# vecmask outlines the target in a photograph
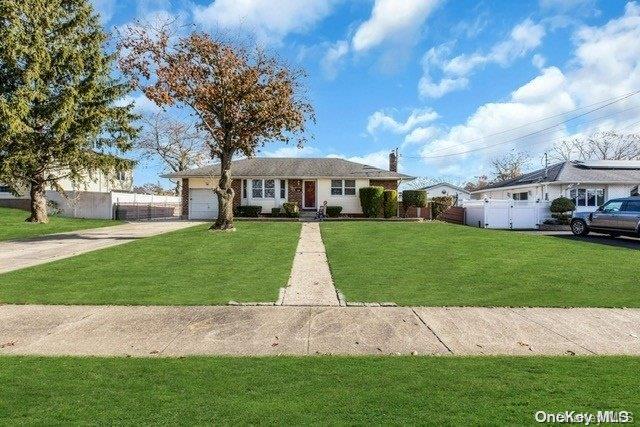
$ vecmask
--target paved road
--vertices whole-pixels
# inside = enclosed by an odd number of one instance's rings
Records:
[[[304,307],[300,306],[244,307],[153,307],[0,305],[0,354],[125,356],[250,355],[316,355],[320,354],[375,355],[413,354],[422,355],[571,355],[617,354],[640,355],[640,309],[454,308],[362,307]]]
[[[3,273],[74,256],[79,254],[125,243],[138,239],[197,225],[198,223],[182,221],[157,221],[153,222],[133,222],[116,226],[85,230],[41,236],[19,241],[0,242],[0,274]]]

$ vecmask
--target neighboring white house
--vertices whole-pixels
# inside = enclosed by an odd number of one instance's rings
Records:
[[[440,182],[435,184],[419,188],[421,190],[425,190],[429,198],[437,197],[450,196],[460,201],[467,200],[471,198],[471,193],[463,188],[457,186],[446,182]]]
[[[376,185],[391,189],[397,189],[399,181],[414,178],[396,171],[397,165],[395,154],[391,153],[390,158],[390,171],[337,158],[249,158],[232,161],[232,186],[235,191],[234,206],[245,205],[262,206],[262,213],[271,213],[271,208],[281,208],[284,202],[296,202],[301,210],[315,211],[326,201],[328,206],[341,206],[343,214],[357,215],[362,214],[359,197],[359,188]],[[220,164],[164,175],[163,178],[182,179],[182,213],[185,218],[194,219],[214,219],[218,213],[218,200],[214,191],[220,175]]]
[[[146,216],[164,213],[159,208],[149,214],[147,208],[151,203],[154,207],[159,205],[163,207],[172,204],[179,207],[180,197],[164,196],[154,196],[146,194],[132,194],[133,184],[133,171],[117,171],[110,175],[99,172],[86,177],[80,184],[74,185],[69,179],[62,179],[59,183],[64,191],[64,195],[51,188],[47,189],[46,196],[48,201],[55,202],[61,215],[78,218],[93,218],[112,219],[115,214],[115,207],[120,204],[127,205],[130,212],[132,205],[141,206],[136,216],[128,215],[133,218],[138,218],[142,213]],[[29,189],[18,189],[18,196],[14,195],[8,185],[0,184],[0,206],[28,209],[30,201]]]
[[[568,161],[560,163],[523,175],[517,178],[496,183],[483,189],[472,192],[473,198],[478,199],[530,201],[546,202],[562,196],[572,199],[575,203],[578,211],[595,211],[597,207],[611,199],[637,195],[640,182],[640,161],[614,160],[597,160],[595,161]]]

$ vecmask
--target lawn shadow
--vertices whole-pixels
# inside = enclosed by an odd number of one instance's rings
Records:
[[[61,240],[86,240],[90,241],[109,240],[136,240],[144,238],[148,236],[128,236],[98,235],[100,236],[85,235],[73,233],[66,233],[64,234],[50,234],[38,236],[34,236],[22,238],[10,239],[3,241],[9,243],[34,243]]]

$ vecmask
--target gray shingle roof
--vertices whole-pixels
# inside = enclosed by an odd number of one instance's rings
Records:
[[[263,177],[286,178],[355,178],[382,179],[414,179],[411,176],[337,158],[276,158],[254,157],[232,161],[231,172],[233,177],[242,178]],[[220,164],[213,165],[164,175],[162,177],[169,178],[207,177],[220,175]]]
[[[601,162],[586,162],[568,161],[559,163],[549,166],[546,172],[544,168],[523,175],[517,178],[506,180],[492,184],[475,192],[491,189],[547,182],[580,183],[640,183],[640,162],[615,161]]]

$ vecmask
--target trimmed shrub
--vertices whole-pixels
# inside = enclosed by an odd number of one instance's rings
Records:
[[[371,218],[379,217],[382,209],[384,188],[379,186],[373,186],[371,187],[362,187],[359,191],[359,196],[362,209],[365,216]]]
[[[443,196],[439,197],[435,197],[431,199],[432,218],[435,219],[442,213],[449,209],[449,208],[453,206],[454,202],[454,198],[451,196]]]
[[[236,216],[241,217],[259,217],[262,211],[262,206],[257,206],[247,205],[245,206],[238,206],[236,209]]]
[[[383,215],[385,218],[389,218],[397,216],[398,202],[398,194],[396,190],[385,190],[383,194]]]
[[[329,217],[339,217],[342,211],[342,206],[327,206],[326,209],[326,215]]]
[[[405,207],[426,207],[427,201],[427,192],[423,190],[404,190],[402,193],[402,202]]]
[[[422,208],[427,206],[427,192],[424,190],[404,190],[402,193],[402,206],[403,214],[406,218],[408,212],[411,207]]]
[[[281,208],[276,208],[278,207],[271,209],[271,215],[274,217],[278,217],[280,216],[282,212]]]
[[[552,213],[552,217],[556,219],[560,224],[569,224],[570,217],[572,212],[576,209],[575,203],[571,199],[564,197],[560,197],[553,200],[550,206],[550,210]]]
[[[550,211],[553,213],[561,214],[574,211],[576,207],[574,203],[571,199],[564,197],[560,197],[553,200],[550,206]]]
[[[290,202],[286,202],[285,204],[284,202],[282,207],[284,211],[285,216],[292,218],[300,217],[299,216],[299,207],[296,203]]]

